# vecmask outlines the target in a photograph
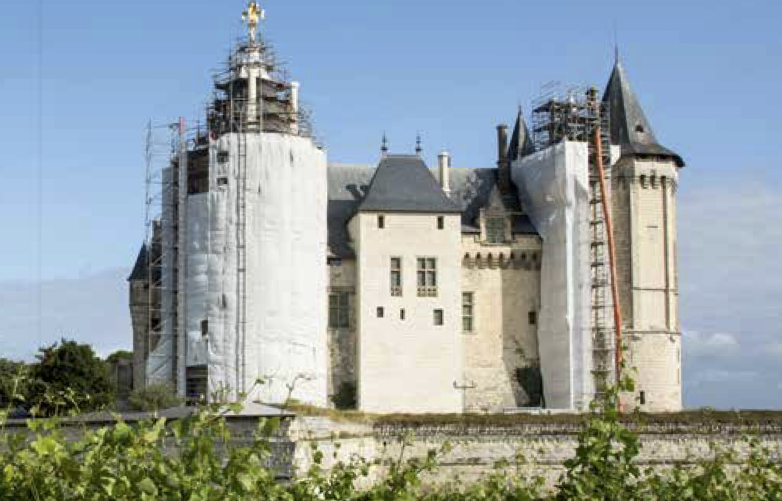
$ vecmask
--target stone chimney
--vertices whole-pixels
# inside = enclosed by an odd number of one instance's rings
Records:
[[[508,139],[507,132],[508,126],[504,124],[497,125],[498,151],[498,159],[497,163],[498,173],[498,181],[499,187],[502,193],[506,193],[510,191],[511,187],[510,172],[510,167],[508,159]]]
[[[438,157],[439,161],[439,174],[441,186],[442,189],[446,195],[450,195],[451,190],[450,189],[449,173],[450,165],[450,156],[448,152],[444,150],[440,153]]]

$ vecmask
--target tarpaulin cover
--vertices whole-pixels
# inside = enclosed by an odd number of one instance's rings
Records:
[[[327,403],[327,326],[326,241],[327,187],[326,154],[309,139],[290,135],[266,134],[226,134],[210,145],[210,192],[188,196],[186,233],[186,289],[185,322],[187,366],[208,366],[208,391],[252,391],[251,397],[267,403],[282,403],[288,398],[325,407]],[[245,225],[240,222],[239,179],[241,158],[246,158]],[[241,300],[246,304],[246,315],[239,314]],[[243,292],[240,284],[243,273],[246,286]],[[243,247],[246,263],[239,262]],[[253,387],[259,378],[264,381],[262,385]]]
[[[541,279],[541,307],[538,326],[538,334],[541,368],[546,408],[583,410],[595,394],[592,373],[592,340],[590,328],[591,295],[588,165],[588,151],[586,143],[563,142],[515,162],[512,168],[512,177],[519,189],[522,205],[543,239]]]

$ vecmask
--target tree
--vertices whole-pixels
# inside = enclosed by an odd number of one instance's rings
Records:
[[[38,362],[31,367],[28,403],[42,415],[54,415],[69,412],[88,412],[102,409],[114,402],[114,390],[107,364],[97,357],[91,346],[63,339],[59,344],[39,349]]]
[[[118,362],[122,360],[133,361],[133,353],[126,350],[119,350],[109,355],[106,359],[106,363],[111,367],[115,365]]]

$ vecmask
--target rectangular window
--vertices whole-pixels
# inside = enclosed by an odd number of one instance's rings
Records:
[[[377,224],[379,229],[384,229],[385,227],[385,219],[384,215],[378,215],[377,220]]]
[[[528,320],[530,325],[536,325],[537,323],[537,315],[536,311],[530,311],[528,314]]]
[[[490,217],[485,220],[486,230],[486,243],[505,243],[505,217]]]
[[[384,316],[384,308],[382,307],[377,307],[377,311],[376,311],[378,319],[379,318],[383,318]]]
[[[392,257],[390,261],[390,284],[391,296],[400,297],[402,296],[402,259],[399,257]]]
[[[470,333],[474,331],[474,293],[470,292],[462,293],[462,297],[463,301],[462,304],[463,332]]]
[[[208,319],[205,319],[201,321],[201,333],[202,337],[204,337],[208,336],[209,329],[208,324]]]
[[[436,258],[431,257],[417,258],[417,288],[419,297],[436,297],[438,292],[437,289],[437,262]]]
[[[433,313],[434,313],[434,325],[437,326],[443,326],[444,324],[444,313],[442,309],[435,309]]]
[[[350,328],[350,294],[347,292],[332,292],[329,296],[329,328],[334,329],[346,329]]]
[[[639,396],[640,405],[645,405],[646,403],[646,398],[645,391],[641,390]]]
[[[439,216],[437,219],[437,226],[439,230],[443,230],[445,226],[445,221],[443,216]]]
[[[342,263],[342,262],[341,258],[340,258],[331,257],[327,258],[327,265],[330,267],[340,267]]]
[[[400,318],[401,320],[405,320],[406,316],[405,309],[400,309]]]

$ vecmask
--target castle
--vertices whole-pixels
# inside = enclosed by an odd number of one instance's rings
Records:
[[[224,74],[217,77],[205,127],[192,132],[181,122],[172,153],[159,171],[159,198],[148,220],[148,234],[129,279],[133,331],[135,388],[162,381],[192,399],[222,391],[278,404],[289,398],[320,406],[353,406],[368,412],[502,412],[534,407],[582,412],[617,372],[619,360],[635,374],[636,390],[624,400],[646,411],[675,411],[681,409],[681,336],[678,317],[676,246],[676,191],[682,158],[659,144],[618,58],[601,100],[595,91],[553,97],[536,104],[530,128],[519,110],[513,129],[497,126],[497,165],[452,169],[448,152],[440,153],[437,168],[428,167],[419,154],[393,154],[384,143],[378,163],[370,165],[329,164],[325,149],[311,138],[306,112],[299,107],[299,86],[282,75],[269,47],[255,35],[262,10],[253,2],[245,15],[251,31],[247,41],[236,49]],[[621,343],[616,343],[612,313],[621,311]],[[612,286],[619,301],[614,309]]]

